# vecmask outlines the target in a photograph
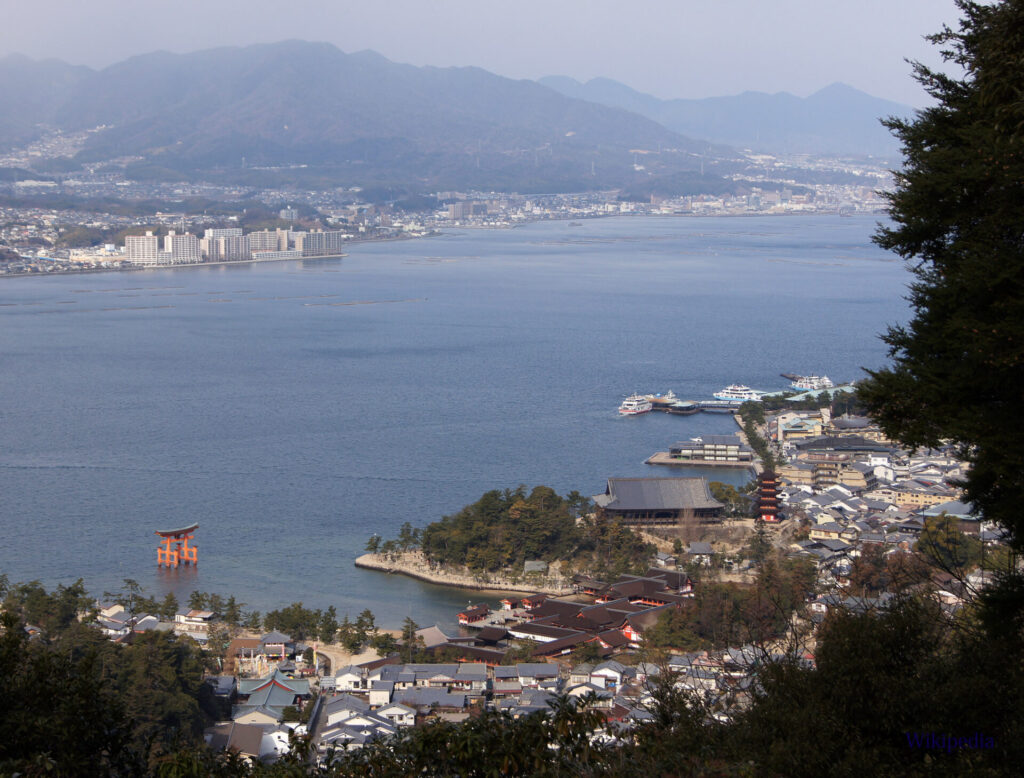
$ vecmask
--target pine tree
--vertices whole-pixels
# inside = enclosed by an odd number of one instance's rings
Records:
[[[230,595],[224,605],[223,618],[229,625],[234,627],[239,625],[242,619],[242,604],[237,603],[236,598],[232,595]]]
[[[174,619],[179,609],[179,604],[177,599],[173,592],[168,592],[162,602],[159,610],[161,618],[166,621],[170,621]]]
[[[989,519],[1000,521],[1010,531],[1013,548],[1024,551],[1024,345],[1024,100],[1024,1],[1006,0],[988,5],[958,0],[963,17],[957,30],[946,28],[931,39],[942,47],[945,61],[963,69],[960,78],[915,65],[916,77],[937,103],[909,121],[890,119],[888,125],[902,141],[906,164],[890,197],[892,226],[880,228],[875,242],[909,260],[915,278],[908,298],[914,315],[908,324],[890,328],[884,338],[894,365],[874,373],[861,392],[871,412],[889,434],[907,445],[926,448],[951,439],[971,468],[965,480],[966,497]]]

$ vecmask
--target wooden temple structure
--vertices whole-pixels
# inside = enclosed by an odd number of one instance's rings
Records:
[[[764,522],[775,523],[780,522],[778,491],[778,484],[775,472],[766,471],[761,473],[758,479],[757,496],[757,514]]]
[[[197,523],[184,528],[172,530],[159,530],[154,533],[162,539],[157,550],[157,565],[177,568],[179,564],[188,565],[198,565],[197,546],[191,542],[199,525]]]

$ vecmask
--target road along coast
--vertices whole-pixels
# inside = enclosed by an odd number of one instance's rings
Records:
[[[552,576],[534,581],[510,578],[494,573],[476,573],[465,568],[443,567],[431,564],[419,550],[389,555],[368,553],[358,557],[355,561],[356,567],[390,573],[400,574],[438,585],[482,591],[508,593],[540,593],[552,595],[568,595],[573,593],[571,582],[559,577]]]

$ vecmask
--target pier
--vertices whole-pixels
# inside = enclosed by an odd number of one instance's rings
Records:
[[[645,464],[687,467],[722,467],[755,470],[755,464],[753,460],[739,461],[722,461],[710,459],[685,459],[673,456],[667,450],[655,453],[645,460]]]
[[[691,415],[702,411],[711,412],[728,413],[737,411],[742,404],[742,401],[730,400],[702,400],[694,401],[674,399],[670,400],[654,395],[645,395],[646,399],[650,400],[652,404],[651,411],[680,415]]]
[[[738,410],[744,401],[734,400],[719,400],[715,399],[713,400],[697,401],[696,404],[699,410],[713,412],[730,413]]]

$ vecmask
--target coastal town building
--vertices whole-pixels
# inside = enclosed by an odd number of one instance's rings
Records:
[[[130,235],[125,238],[126,252],[126,259],[128,263],[141,266],[154,266],[160,263],[160,255],[159,238],[151,231],[147,231],[144,236]]]
[[[261,251],[276,251],[288,248],[287,243],[282,247],[281,245],[282,231],[275,231],[263,230],[251,232],[246,236],[250,253]],[[283,232],[286,241],[287,230]]]
[[[672,458],[676,460],[698,463],[708,462],[723,463],[727,462],[740,463],[752,463],[754,458],[754,451],[734,435],[705,435],[689,441],[678,442],[670,446],[669,453]]]
[[[244,679],[238,682],[237,703],[233,709],[232,716],[234,721],[244,723],[280,723],[284,717],[284,709],[290,707],[301,707],[311,696],[309,680],[288,678],[279,668],[264,677],[255,679]]]
[[[680,526],[693,522],[715,521],[721,518],[724,505],[711,496],[707,480],[703,478],[609,478],[605,492],[591,498],[599,509],[628,525],[641,526]]]
[[[201,261],[199,240],[197,236],[188,232],[180,234],[171,229],[164,239],[164,252],[168,264],[193,264]]]
[[[304,233],[301,237],[301,246],[299,246],[303,257],[336,256],[344,253],[344,243],[352,236],[342,231],[312,231]]]
[[[241,228],[216,228],[205,230],[204,236],[200,241],[200,254],[210,261],[232,261],[250,259],[248,243]]]

